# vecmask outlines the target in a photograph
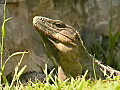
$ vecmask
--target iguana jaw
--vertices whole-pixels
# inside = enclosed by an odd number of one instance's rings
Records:
[[[77,34],[76,33],[74,29],[70,26],[66,24],[59,20],[54,20],[44,17],[39,16],[35,16],[33,19],[33,24],[35,28],[36,28],[38,32],[42,32],[51,38],[55,39],[63,43],[66,43],[75,45],[76,39]]]

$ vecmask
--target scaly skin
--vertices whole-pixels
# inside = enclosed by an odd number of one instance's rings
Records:
[[[87,51],[83,44],[83,42],[79,34],[75,29],[70,26],[59,20],[55,20],[44,17],[38,16],[37,16],[33,18],[33,25],[40,34],[43,39],[44,43],[45,43],[48,50],[53,57],[55,57],[56,60],[60,67],[58,71],[58,76],[61,80],[65,80],[69,75],[75,77],[82,74],[87,70],[89,71],[88,75],[89,77],[93,77],[94,76],[93,63],[93,56],[90,55]],[[100,67],[101,67],[111,73],[113,70],[116,75],[119,75],[120,75],[120,72],[113,69],[110,71],[111,68],[105,66],[100,62],[96,60],[94,62],[95,66],[97,77],[102,77],[103,75],[103,74],[100,69]],[[117,71],[117,74],[116,73]]]

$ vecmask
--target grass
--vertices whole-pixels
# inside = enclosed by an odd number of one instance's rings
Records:
[[[3,18],[2,31],[1,29],[2,33],[0,49],[1,48],[0,52],[1,54],[1,59],[0,57],[1,62],[0,63],[1,63],[0,68],[1,69],[0,74],[0,89],[4,89],[2,88],[7,89],[11,89],[13,86],[14,82],[19,80],[19,78],[25,69],[26,68],[26,64],[20,71],[19,68],[21,63],[23,59],[24,54],[29,53],[27,52],[18,52],[14,53],[11,55],[5,60],[4,59],[4,39],[6,36],[6,22],[12,18],[7,18],[6,20],[6,2],[5,0],[4,9],[4,14]],[[13,77],[12,82],[9,84],[7,79],[5,75],[4,74],[4,70],[5,72],[6,65],[10,59],[12,57],[16,55],[19,55],[22,54],[20,61],[16,66],[15,69],[15,73]],[[3,62],[4,60],[4,64]],[[2,81],[3,79],[3,83]]]
[[[6,86],[1,89],[6,90],[120,90],[120,77],[107,78],[106,80],[93,80],[95,81],[91,80],[86,80],[85,78],[87,74],[88,71],[86,71],[86,72],[82,77],[78,77],[75,79],[71,77],[68,80],[64,81],[60,81],[57,77],[56,75],[53,79],[52,75],[53,71],[52,70],[50,74],[47,73],[47,67],[46,65],[45,74],[47,75],[45,79],[45,82],[43,83],[42,84],[39,80],[35,82],[30,81],[26,84],[22,84],[18,79],[18,82],[15,84],[11,86],[13,87],[7,86],[6,88]],[[51,79],[52,83],[50,81]]]
[[[19,79],[19,78],[24,71],[27,66],[25,65],[20,71],[19,68],[20,66],[24,56],[24,54],[29,53],[27,52],[19,52],[13,53],[10,57],[9,55],[8,59],[4,60],[4,39],[6,36],[5,31],[6,33],[6,27],[5,29],[6,23],[7,21],[11,19],[11,18],[6,19],[5,10],[6,4],[5,2],[4,9],[4,13],[2,29],[1,32],[2,30],[1,52],[1,64],[0,81],[0,89],[3,90],[120,90],[120,78],[119,76],[111,78],[109,78],[109,76],[104,80],[99,79],[98,81],[96,78],[96,74],[94,70],[95,78],[95,80],[87,80],[85,79],[88,71],[86,71],[86,72],[82,77],[78,77],[75,79],[72,77],[65,81],[60,81],[57,76],[58,75],[54,75],[54,78],[53,75],[54,68],[48,75],[47,70],[47,65],[45,65],[45,69],[44,72],[46,75],[46,77],[44,83],[42,83],[38,80],[35,82],[29,81],[28,83],[24,84],[21,83]],[[116,45],[115,44],[117,41],[120,34],[114,35],[112,33],[112,16],[109,17],[111,17],[109,27],[109,46],[107,50],[105,52],[104,50],[100,45],[94,46],[97,47],[93,50],[95,50],[97,54],[97,50],[96,48],[102,50],[102,52],[104,52],[106,60],[110,60],[111,61],[116,58],[114,57],[113,57],[115,53],[112,51],[116,49]],[[20,62],[16,65],[15,69],[15,73],[12,79],[11,83],[8,83],[8,81],[4,73],[6,66],[7,62],[11,59],[9,58],[16,56],[14,55],[19,55],[20,53],[21,57]],[[112,2],[110,2],[111,4],[111,8],[112,6]],[[2,80],[3,78],[3,82],[1,82]],[[5,61],[5,63],[2,62]],[[94,69],[94,64],[93,67]],[[108,54],[105,54],[106,53]]]
[[[71,77],[68,83],[68,81],[59,81],[56,77],[57,81],[54,82],[56,83],[49,84],[51,83],[46,82],[48,83],[42,83],[38,81],[35,82],[29,81],[26,85],[22,84],[19,83],[13,86],[12,87],[13,90],[120,90],[120,80],[116,80],[116,78],[110,79],[112,78],[110,78],[106,80],[99,80],[93,81],[89,80],[85,80],[85,74],[82,78],[78,77],[79,78],[75,79]],[[2,89],[6,90],[5,88]]]

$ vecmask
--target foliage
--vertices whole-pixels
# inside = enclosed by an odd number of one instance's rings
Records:
[[[110,17],[109,22],[108,29],[109,31],[109,35],[107,36],[103,36],[103,41],[99,42],[101,43],[97,42],[95,43],[91,49],[92,54],[95,54],[95,56],[97,59],[102,61],[106,63],[107,65],[112,66],[112,67],[117,69],[120,70],[120,62],[119,64],[120,56],[120,48],[119,46],[120,42],[119,38],[120,40],[120,32],[114,33],[113,22],[113,9],[112,0],[109,0],[110,4],[109,19]]]
[[[26,64],[20,71],[19,68],[21,63],[23,59],[24,54],[29,53],[27,52],[18,52],[14,53],[11,55],[5,60],[4,59],[3,55],[4,57],[4,39],[6,35],[5,31],[6,33],[6,22],[12,18],[7,18],[6,20],[6,2],[5,0],[4,9],[4,14],[3,18],[2,31],[1,29],[2,33],[1,46],[0,45],[1,50],[0,51],[1,55],[0,62],[1,60],[1,65],[0,70],[1,68],[0,75],[0,89],[4,89],[2,88],[7,89],[11,89],[15,81],[18,81],[21,74],[22,74],[26,67]],[[15,69],[15,73],[12,80],[11,84],[8,83],[8,80],[7,80],[5,75],[4,74],[7,62],[11,59],[10,58],[16,55],[19,55],[22,54],[22,56],[19,63],[16,65]],[[5,61],[4,63],[2,62]],[[2,82],[3,79],[3,84]],[[6,87],[3,87],[4,86]]]
[[[26,84],[22,84],[18,82],[16,85],[12,86],[11,90],[12,89],[17,90],[120,90],[120,77],[108,78],[105,80],[99,80],[101,79],[97,80],[93,81],[94,80],[85,80],[86,74],[87,76],[87,70],[85,74],[81,79],[81,77],[77,77],[75,80],[73,77],[71,77],[65,81],[60,81],[57,77],[56,75],[54,79],[50,74],[48,74],[48,78],[47,76],[45,80],[47,81],[44,83],[42,83],[39,81],[34,82],[30,81]],[[51,83],[46,80],[52,80],[53,82]],[[5,90],[6,90],[6,88],[2,88]]]

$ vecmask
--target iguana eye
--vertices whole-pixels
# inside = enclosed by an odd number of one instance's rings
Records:
[[[59,28],[65,28],[67,26],[63,23],[55,23],[55,26]]]

